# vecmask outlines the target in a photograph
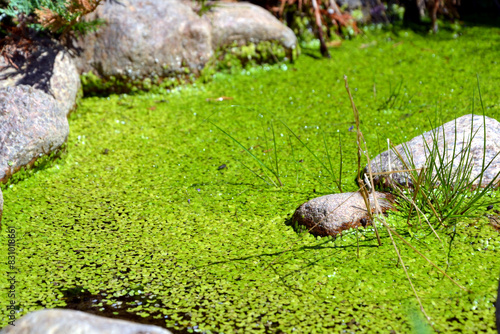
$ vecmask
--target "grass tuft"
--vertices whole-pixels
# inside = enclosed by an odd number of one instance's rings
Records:
[[[485,161],[486,153],[486,129],[483,125],[484,136],[482,167],[478,175],[473,176],[474,161],[472,155],[472,143],[479,129],[474,132],[472,123],[470,135],[462,138],[463,146],[457,147],[458,135],[455,128],[455,139],[451,156],[439,147],[440,137],[443,138],[443,147],[447,147],[447,142],[444,133],[440,135],[439,130],[433,131],[431,145],[424,141],[428,153],[424,166],[419,169],[414,163],[411,149],[404,145],[405,158],[392,146],[393,151],[407,170],[407,174],[412,186],[405,186],[392,181],[392,187],[398,196],[401,213],[406,216],[408,222],[421,214],[428,216],[438,225],[446,225],[445,221],[453,225],[460,219],[467,218],[475,218],[482,215],[482,209],[500,202],[496,197],[492,196],[500,171],[487,185],[482,185],[484,174],[500,153],[496,154],[489,163]],[[487,121],[483,112],[483,124]],[[418,207],[418,210],[413,210],[412,207]]]

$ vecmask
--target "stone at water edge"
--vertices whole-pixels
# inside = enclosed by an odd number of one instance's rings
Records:
[[[500,178],[493,180],[500,170],[500,155],[493,159],[500,150],[500,122],[487,116],[483,121],[483,116],[469,114],[456,119],[414,138],[403,144],[397,145],[396,149],[410,168],[424,168],[429,151],[426,147],[425,142],[432,150],[433,144],[433,136],[437,136],[439,152],[447,158],[450,163],[456,141],[455,153],[456,157],[452,160],[454,168],[458,167],[461,156],[460,152],[463,147],[467,145],[471,137],[471,127],[474,135],[470,148],[470,152],[473,165],[471,176],[471,180],[478,176],[482,168],[484,147],[484,123],[486,123],[486,143],[485,166],[492,162],[485,172],[480,186],[484,187],[494,180],[494,187],[499,187]],[[374,158],[371,162],[372,173],[376,173],[406,169],[396,154],[391,150],[387,150]],[[394,173],[392,179],[401,185],[412,184],[408,173]],[[378,186],[390,187],[387,175],[381,176],[374,175],[374,184]],[[405,154],[404,144],[412,154]],[[479,183],[479,178],[473,183],[476,187]],[[368,173],[368,166],[364,168],[364,173]],[[411,157],[413,157],[413,165],[409,163]]]
[[[66,142],[69,132],[69,125],[65,114],[60,111],[59,105],[53,97],[30,86],[21,85],[13,87],[0,88],[0,182],[3,182],[22,167],[34,163],[37,159],[58,149]]]
[[[33,39],[32,46],[33,50],[30,58],[16,57],[14,61],[19,70],[6,61],[7,60],[0,56],[0,88],[13,87],[20,85],[26,85],[31,86],[44,92],[49,95],[53,96],[59,105],[59,109],[65,116],[75,109],[78,96],[81,92],[81,84],[79,74],[75,64],[69,53],[59,44],[47,38],[39,37]]]
[[[61,309],[47,309],[32,312],[15,321],[15,326],[8,325],[1,330],[0,334],[100,334],[172,334],[167,330],[156,326],[139,324],[128,321],[107,318],[86,313],[80,311]]]
[[[239,45],[245,45],[251,43],[258,43],[264,41],[275,41],[280,43],[285,48],[290,50],[295,48],[297,44],[297,39],[293,31],[277,19],[269,12],[263,8],[249,3],[229,3],[219,2],[202,16],[211,23],[212,29],[212,45],[214,50],[224,46],[230,45],[235,42]]]
[[[292,218],[292,221],[305,226],[309,229],[314,228],[309,232],[316,236],[335,236],[345,230],[352,228],[356,228],[370,222],[365,203],[362,196],[359,192],[354,193],[344,193],[327,195],[313,199],[301,205],[295,212]],[[375,195],[384,214],[388,210],[392,209],[393,196],[391,194],[375,192]],[[373,195],[369,195],[372,212],[376,211]]]

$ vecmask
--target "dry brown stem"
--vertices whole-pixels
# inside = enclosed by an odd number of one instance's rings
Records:
[[[64,28],[63,35],[73,25],[79,21],[81,17],[94,11],[103,0],[69,0],[66,5],[66,8],[70,14],[77,14],[75,15],[70,15],[74,18],[68,20],[68,19],[46,7],[34,10],[39,22],[43,27],[53,32],[58,32]]]
[[[364,147],[364,152],[361,147],[362,135],[359,129],[359,113],[355,105],[347,83],[347,76],[344,76],[346,87],[351,103],[358,130],[357,142],[358,148],[358,182],[362,181],[360,175],[360,156],[362,151],[367,159],[368,173],[375,206],[375,216],[377,220],[381,222],[388,232],[390,238],[398,258],[398,263],[401,263],[408,280],[422,312],[430,322],[430,318],[426,313],[422,303],[413,284],[393,236],[394,234],[401,240],[409,247],[456,285],[462,289],[470,292],[467,288],[463,287],[454,280],[443,270],[436,265],[407,241],[388,225],[383,214],[377,198],[375,195],[375,186],[373,178],[374,174],[371,168],[371,163],[366,144],[363,139]],[[442,242],[441,240],[428,221],[427,222],[438,239]],[[421,170],[419,180],[425,171],[426,170]],[[367,192],[364,182],[359,184],[363,184],[364,191]],[[415,206],[416,210],[420,210],[413,201],[411,201]],[[372,224],[376,230],[374,220]],[[409,170],[409,167],[405,164],[406,169]],[[401,156],[398,157],[405,163]]]
[[[373,219],[371,210],[367,208],[371,208],[368,192],[365,186],[365,184],[361,177],[361,162],[362,150],[361,143],[364,139],[361,131],[359,127],[360,122],[359,119],[359,113],[354,103],[348,84],[347,76],[344,74],[345,87],[349,96],[354,116],[356,122],[357,134],[357,148],[358,146],[357,155],[357,169],[358,167],[357,180],[358,184],[361,188],[360,187],[360,192],[363,197],[369,216],[372,222],[379,246],[381,242],[377,228]]]

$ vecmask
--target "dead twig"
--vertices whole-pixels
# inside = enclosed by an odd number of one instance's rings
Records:
[[[365,142],[359,127],[359,114],[352,97],[348,84],[347,76],[344,74],[345,87],[349,96],[351,102],[351,106],[353,110],[357,131],[357,148],[358,146],[357,155],[357,165],[358,169],[357,178],[358,185],[360,186],[361,194],[363,197],[370,219],[372,222],[379,246],[381,245],[381,242],[379,234],[372,216],[371,208],[370,202],[367,190],[364,185],[365,184],[361,177],[361,156],[362,154],[361,141]]]

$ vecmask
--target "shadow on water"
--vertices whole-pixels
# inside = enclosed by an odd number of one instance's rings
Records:
[[[97,294],[93,294],[82,288],[75,287],[70,289],[64,290],[62,292],[66,301],[66,309],[76,310],[99,316],[108,318],[124,320],[147,325],[152,325],[165,328],[175,334],[198,333],[202,333],[196,325],[182,329],[168,328],[165,321],[168,317],[160,312],[152,313],[147,317],[143,317],[134,313],[129,310],[148,303],[158,304],[158,308],[166,309],[159,300],[155,299],[156,295],[146,293],[116,297],[103,291]],[[109,305],[107,300],[113,300],[113,304]],[[186,314],[182,314],[183,317],[189,316]]]
[[[334,237],[325,237],[317,243],[310,245],[299,245],[296,247],[283,248],[282,250],[266,253],[253,254],[246,256],[234,258],[231,258],[219,261],[215,261],[196,267],[197,269],[229,263],[238,262],[242,262],[255,259],[260,259],[269,258],[276,259],[286,253],[308,250],[333,250],[354,249],[358,248],[355,243],[347,245],[338,245],[331,242],[337,238],[341,238],[341,235]],[[292,228],[299,238],[307,232],[307,227],[296,224],[292,220],[292,218],[288,218],[284,220],[284,224]],[[374,243],[376,239],[375,236],[365,236],[364,243],[358,247],[362,248],[377,248],[378,246]],[[332,255],[328,254],[322,258],[311,261],[305,266],[297,270],[293,272],[297,272],[313,265],[323,259]]]

